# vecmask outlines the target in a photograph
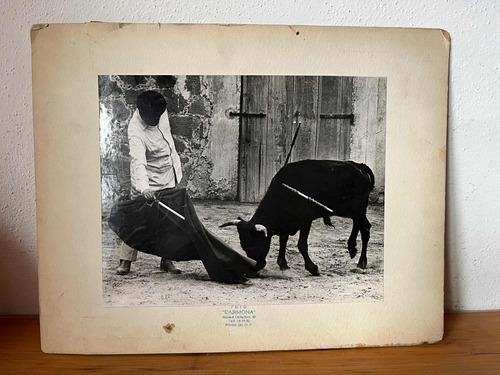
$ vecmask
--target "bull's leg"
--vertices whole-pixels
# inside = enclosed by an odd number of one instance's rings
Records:
[[[286,257],[285,258],[286,248],[287,242],[289,238],[289,235],[284,235],[280,236],[280,244],[279,253],[277,261],[277,263],[279,266],[281,271],[284,271],[289,269],[290,268],[287,264]]]
[[[368,242],[370,238],[370,231],[371,225],[366,216],[363,219],[363,224],[360,229],[361,233],[362,241],[362,250],[360,258],[357,267],[361,268],[362,269],[366,269],[367,263],[367,257],[366,255]]]
[[[308,224],[301,228],[299,238],[298,244],[298,248],[304,259],[305,263],[305,269],[309,271],[312,275],[317,276],[319,275],[319,270],[317,266],[312,261],[309,257],[308,252],[308,246],[307,242],[312,222],[309,222]]]
[[[352,229],[351,234],[347,242],[348,246],[349,253],[352,260],[355,256],[356,256],[357,252],[356,244],[357,236],[359,232],[359,224],[357,220],[353,220],[353,225]]]

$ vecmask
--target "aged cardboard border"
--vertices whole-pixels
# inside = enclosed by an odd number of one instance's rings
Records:
[[[443,329],[443,288],[446,138],[449,37],[443,30],[288,26],[131,24],[90,23],[35,25],[32,30],[33,92],[40,299],[42,349],[46,352],[71,353],[134,353],[244,351],[414,344],[441,340]],[[250,329],[225,328],[221,319],[221,307],[169,307],[103,308],[101,301],[101,228],[99,141],[99,120],[97,78],[98,74],[225,74],[387,76],[387,132],[385,222],[385,272],[384,301],[380,303],[354,303],[259,306],[259,318]],[[168,323],[175,323],[175,329],[168,335],[163,328]]]

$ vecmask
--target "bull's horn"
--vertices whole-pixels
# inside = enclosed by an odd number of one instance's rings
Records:
[[[255,225],[255,230],[258,232],[263,232],[265,236],[266,238],[268,234],[267,228],[264,225],[258,224]]]
[[[233,220],[228,222],[227,222],[223,224],[219,225],[219,228],[221,228],[229,226],[235,226],[242,220]]]

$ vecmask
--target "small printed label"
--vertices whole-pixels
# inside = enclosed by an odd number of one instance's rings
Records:
[[[255,308],[245,305],[231,305],[230,307],[222,309],[222,317],[225,327],[251,327],[255,322],[257,315]]]

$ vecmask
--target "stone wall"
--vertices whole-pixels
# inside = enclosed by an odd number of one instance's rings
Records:
[[[136,99],[139,94],[147,90],[155,90],[161,92],[166,98],[173,138],[182,163],[183,178],[179,186],[186,187],[191,197],[200,198],[235,199],[237,194],[238,168],[238,119],[225,116],[228,108],[239,109],[241,85],[239,77],[233,76],[99,76],[101,155],[101,162],[103,201],[113,201],[127,195],[130,189],[129,152],[126,132],[129,120],[136,108]]]

